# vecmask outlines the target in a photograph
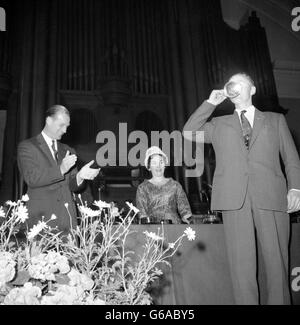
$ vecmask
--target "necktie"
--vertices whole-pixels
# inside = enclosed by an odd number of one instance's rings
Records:
[[[245,144],[247,148],[248,150],[251,138],[252,132],[252,128],[249,121],[245,116],[246,110],[243,110],[241,113],[241,122],[242,130]]]
[[[57,164],[58,162],[58,151],[56,149],[55,144],[55,140],[52,140],[52,148],[56,162]]]

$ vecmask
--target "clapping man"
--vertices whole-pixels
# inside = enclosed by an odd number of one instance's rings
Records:
[[[27,185],[29,198],[28,205],[29,219],[27,220],[29,229],[40,220],[49,220],[53,213],[57,218],[48,222],[51,227],[55,227],[64,234],[67,234],[71,227],[77,226],[77,215],[72,193],[80,190],[83,185],[85,180],[93,180],[98,174],[100,169],[90,168],[94,161],[89,162],[78,171],[76,167],[77,156],[73,149],[59,141],[66,132],[70,124],[70,117],[69,112],[64,106],[56,105],[48,109],[46,113],[45,125],[43,131],[35,137],[23,141],[19,144],[17,154],[19,170]]]

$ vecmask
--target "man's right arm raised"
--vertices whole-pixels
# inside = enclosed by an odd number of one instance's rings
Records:
[[[188,140],[197,142],[197,139],[201,139],[199,140],[202,141],[202,137],[196,137],[198,131],[204,131],[204,143],[211,143],[212,141],[213,132],[215,125],[214,120],[207,122],[208,119],[216,108],[216,106],[223,102],[226,98],[224,94],[223,90],[213,90],[208,100],[204,101],[200,107],[192,114],[186,123],[183,129],[183,136]]]

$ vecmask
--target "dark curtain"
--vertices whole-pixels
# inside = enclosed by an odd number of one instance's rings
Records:
[[[22,1],[13,0],[7,1],[9,19],[8,30],[8,46],[1,44],[1,51],[8,53],[5,60],[0,56],[1,73],[4,74],[4,65],[9,61],[9,75],[11,79],[11,94],[6,103],[8,116],[5,139],[3,173],[0,200],[16,199],[23,193],[22,181],[19,176],[16,161],[16,150],[18,142],[39,133],[44,125],[44,112],[50,105],[63,103],[62,93],[71,93],[76,105],[76,98],[80,98],[77,107],[85,108],[82,104],[82,94],[90,94],[99,100],[99,105],[95,106],[94,116],[101,120],[103,103],[126,107],[133,97],[145,102],[162,97],[167,98],[167,111],[168,121],[163,121],[169,131],[181,130],[188,117],[207,97],[212,88],[221,87],[231,73],[243,70],[253,75],[259,86],[258,98],[264,98],[263,103],[271,103],[271,110],[279,111],[276,90],[265,32],[255,14],[250,18],[249,23],[239,31],[232,30],[223,22],[219,0],[31,0]],[[187,191],[201,190],[202,179],[192,184],[184,177],[182,168],[174,168],[174,175],[185,187]],[[95,132],[95,120],[85,117],[86,129]],[[210,183],[213,167],[208,161],[205,180]],[[219,112],[230,113],[230,108],[225,105]],[[91,131],[87,131],[82,137],[89,137]],[[71,144],[75,139],[68,139]]]
[[[56,90],[55,86],[56,72],[55,68],[56,62],[56,48],[58,34],[56,29],[57,19],[57,5],[58,1],[38,1],[31,0],[27,1],[15,1],[9,2],[10,10],[8,29],[10,36],[10,42],[12,50],[12,54],[10,58],[11,64],[11,74],[13,82],[12,89],[12,94],[9,99],[7,106],[8,114],[4,148],[3,181],[1,187],[1,200],[18,198],[22,194],[23,188],[23,183],[19,176],[16,159],[16,148],[19,141],[37,134],[41,131],[44,123],[44,113],[48,106],[56,102]]]

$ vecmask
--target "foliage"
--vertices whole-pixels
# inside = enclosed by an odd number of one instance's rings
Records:
[[[181,236],[173,243],[165,243],[163,228],[156,233],[144,231],[145,239],[142,252],[139,256],[128,250],[126,243],[127,239],[133,234],[131,224],[139,211],[131,204],[127,202],[129,210],[126,216],[122,217],[115,205],[100,201],[94,201],[95,210],[90,208],[80,200],[78,207],[81,216],[79,225],[71,229],[68,235],[64,236],[48,224],[57,218],[54,214],[47,222],[43,220],[25,232],[25,240],[18,240],[18,235],[29,217],[26,205],[29,198],[26,194],[17,202],[7,201],[5,207],[0,207],[0,303],[12,305],[69,305],[76,304],[81,305],[102,304],[117,305],[128,305],[151,304],[153,300],[147,290],[151,284],[163,274],[159,267],[163,264],[169,265],[169,260],[176,252],[185,237],[189,240],[195,240],[195,233],[191,228],[187,228]],[[64,204],[68,210],[68,204]]]

